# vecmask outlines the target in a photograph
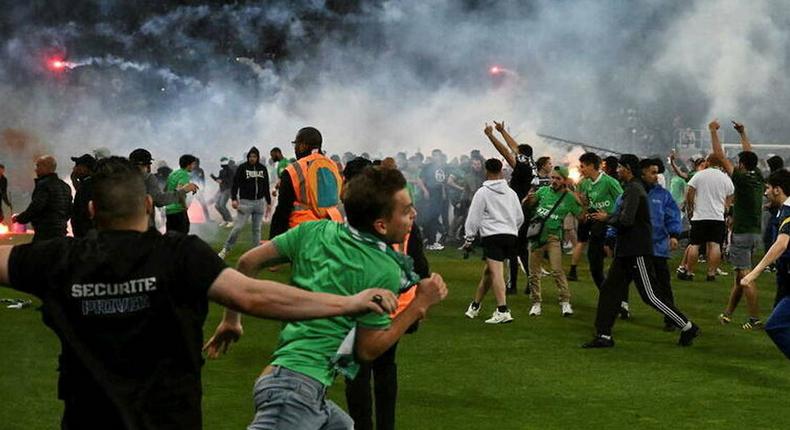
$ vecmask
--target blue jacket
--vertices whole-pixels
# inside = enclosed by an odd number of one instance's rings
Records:
[[[669,258],[670,254],[669,243],[670,237],[677,237],[682,231],[681,215],[680,210],[669,191],[662,187],[657,185],[650,187],[643,183],[647,191],[650,210],[650,215],[652,227],[653,255],[657,257]],[[616,237],[616,230],[611,226],[607,232],[607,237]],[[615,206],[615,210],[618,210],[622,199],[618,197]]]

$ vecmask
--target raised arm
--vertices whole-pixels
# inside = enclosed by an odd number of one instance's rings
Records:
[[[493,145],[497,150],[505,159],[511,168],[515,168],[516,162],[515,156],[513,151],[509,149],[496,138],[493,133],[493,128],[487,122],[484,129],[484,133],[488,138]]]
[[[687,182],[688,180],[688,174],[682,172],[676,164],[676,153],[674,149],[670,152],[669,158],[671,167],[673,171],[677,176],[682,178],[683,180]]]
[[[713,120],[708,126],[711,136],[712,152],[718,156],[720,156],[723,161],[723,165],[727,174],[732,175],[734,170],[734,167],[731,161],[727,158],[722,145],[719,138],[718,133],[720,126],[717,120]]]
[[[503,137],[506,142],[510,148],[512,152],[517,153],[518,151],[518,143],[512,137],[506,129],[503,121],[499,122],[493,121],[495,128]]]
[[[747,151],[751,152],[752,148],[751,144],[746,132],[745,127],[742,123],[739,123],[735,121],[732,121],[733,125],[735,129],[738,133],[740,137],[740,141],[743,151]]]

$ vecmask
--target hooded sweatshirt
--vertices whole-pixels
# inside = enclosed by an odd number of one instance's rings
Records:
[[[253,200],[265,199],[267,204],[271,204],[271,197],[269,188],[268,171],[266,167],[261,163],[259,150],[253,146],[247,154],[247,161],[239,165],[236,171],[231,189],[231,199],[236,200],[240,199]],[[249,159],[251,154],[258,154],[258,161],[254,164],[250,164]]]
[[[515,191],[509,187],[504,179],[486,180],[473,196],[465,226],[466,236],[469,241],[479,233],[481,237],[503,234],[517,236],[520,227],[525,220],[519,199]]]

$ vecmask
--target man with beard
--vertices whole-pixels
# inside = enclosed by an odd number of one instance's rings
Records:
[[[286,167],[280,177],[280,186],[277,205],[272,220],[270,230],[270,240],[303,222],[327,219],[338,222],[343,222],[343,218],[338,208],[343,181],[336,164],[322,153],[322,145],[323,141],[321,133],[315,127],[304,127],[298,131],[293,143],[297,160]]]
[[[143,175],[146,188],[146,193],[151,196],[154,207],[163,207],[170,204],[185,200],[187,193],[197,191],[197,185],[190,183],[183,186],[172,191],[164,192],[159,179],[151,170],[152,161],[153,161],[151,153],[147,150],[142,148],[137,148],[130,153],[129,157],[129,161],[137,167]],[[152,210],[149,216],[149,227],[155,227],[155,211]]]

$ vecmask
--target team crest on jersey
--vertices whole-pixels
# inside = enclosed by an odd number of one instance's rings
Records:
[[[446,179],[446,174],[444,170],[442,169],[437,169],[435,172],[435,178],[436,182],[440,183],[444,183]]]

